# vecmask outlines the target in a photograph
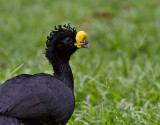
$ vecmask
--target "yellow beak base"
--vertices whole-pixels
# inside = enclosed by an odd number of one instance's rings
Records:
[[[90,46],[88,45],[87,47],[88,42],[85,41],[85,40],[87,37],[87,33],[83,31],[79,31],[76,36],[76,43],[74,45],[78,48],[87,48]]]

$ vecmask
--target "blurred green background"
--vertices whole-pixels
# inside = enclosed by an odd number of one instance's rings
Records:
[[[43,72],[53,74],[52,68],[48,63],[44,56],[46,37],[48,35],[55,25],[71,23],[71,26],[77,27],[77,30],[85,30],[88,34],[88,40],[90,44],[90,49],[81,49],[73,55],[70,62],[74,75],[76,103],[76,108],[73,115],[68,124],[69,125],[149,125],[153,124],[158,125],[160,124],[160,0],[101,0],[97,1],[89,0],[68,0],[64,1],[56,0],[53,1],[49,0],[0,0],[0,83],[2,84],[8,79],[19,74],[26,73],[34,74],[36,73]]]

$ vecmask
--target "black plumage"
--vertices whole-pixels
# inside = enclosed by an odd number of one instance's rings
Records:
[[[69,62],[71,56],[78,48],[74,45],[76,42],[76,36],[77,32],[75,28],[71,28],[70,25],[62,25],[64,26],[59,25],[57,29],[55,26],[55,30],[51,31],[50,36],[47,37],[46,46],[47,44],[45,55],[48,60],[53,67],[54,71],[54,75],[51,75],[43,73],[31,75],[29,74],[25,74],[19,75],[6,81],[5,83],[0,86],[0,125],[20,125],[22,121],[23,125],[65,125],[70,118],[73,112],[75,107],[74,86],[72,71],[70,67]]]

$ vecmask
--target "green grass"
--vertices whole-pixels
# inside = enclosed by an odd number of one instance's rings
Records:
[[[76,108],[73,115],[68,124],[69,125],[160,125],[160,5],[160,0],[120,0],[99,0],[101,1],[81,0],[60,1],[40,0],[7,0],[9,1],[0,0],[0,69],[0,83],[4,83],[8,79],[19,74],[26,73],[34,74],[35,73],[43,72],[52,74],[53,72],[51,67],[48,63],[44,56],[44,52],[46,37],[55,24],[62,24],[70,22],[72,26],[76,26],[78,30],[85,30],[88,34],[88,40],[90,44],[90,50],[85,49],[80,50],[73,55],[70,63],[74,74],[75,84]]]

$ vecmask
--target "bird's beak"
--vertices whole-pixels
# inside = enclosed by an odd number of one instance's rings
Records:
[[[89,48],[89,44],[88,41],[85,41],[84,44],[81,45],[83,49],[84,48]]]
[[[76,36],[76,43],[74,45],[78,48],[89,48],[89,46],[88,41],[84,40],[87,38],[87,33],[83,31],[79,31]]]

